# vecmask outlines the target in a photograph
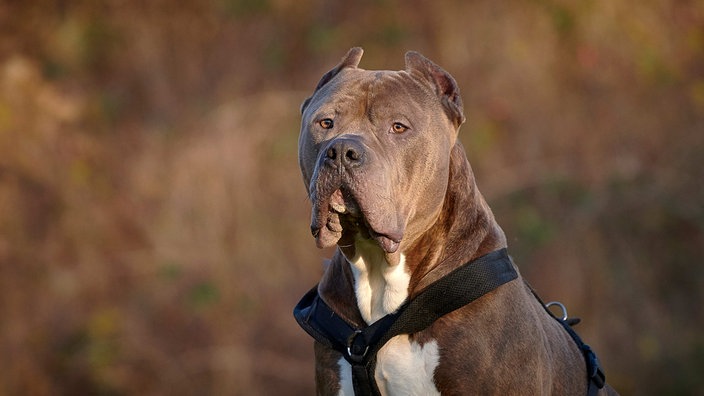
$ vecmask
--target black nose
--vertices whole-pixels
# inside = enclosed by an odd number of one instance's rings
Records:
[[[328,147],[325,153],[326,162],[328,165],[340,168],[351,168],[359,166],[364,163],[365,155],[364,147],[357,139],[340,137],[334,140]]]

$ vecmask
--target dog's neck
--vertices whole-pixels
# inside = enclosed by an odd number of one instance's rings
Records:
[[[478,189],[473,174],[462,145],[458,141],[451,153],[449,184],[440,216],[433,226],[412,244],[406,251],[406,263],[412,274],[409,286],[409,293],[413,295],[459,266],[500,248],[506,247],[505,234],[496,221],[491,210]]]
[[[319,290],[323,298],[341,315],[352,322],[361,325],[360,319],[369,324],[394,311],[408,298],[459,266],[492,251],[506,246],[506,240],[491,211],[477,188],[472,172],[461,144],[457,143],[451,153],[449,183],[441,212],[436,222],[421,236],[407,244],[394,262],[389,263],[389,257],[374,242],[356,238],[354,249],[345,249],[347,257],[338,249],[321,281]],[[350,308],[350,299],[353,295],[358,309]]]

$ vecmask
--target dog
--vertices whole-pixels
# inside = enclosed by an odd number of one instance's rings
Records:
[[[508,241],[479,190],[457,132],[465,120],[458,84],[449,73],[417,52],[406,53],[404,71],[374,71],[358,68],[363,49],[353,47],[332,70],[323,75],[312,95],[303,102],[299,147],[299,165],[312,205],[311,230],[319,248],[338,246],[319,283],[293,311],[300,325],[315,337],[317,395],[379,394],[384,395],[561,395],[616,394],[605,382],[592,350],[562,321],[554,318],[524,281],[505,252]],[[499,275],[488,275],[471,284],[457,273],[495,264]],[[456,308],[453,301],[480,289],[497,276],[501,279]]]

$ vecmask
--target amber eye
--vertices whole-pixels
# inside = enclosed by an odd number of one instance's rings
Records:
[[[402,133],[408,130],[409,128],[403,124],[399,122],[396,122],[392,124],[391,131],[394,133]]]
[[[332,119],[326,118],[321,120],[320,119],[319,124],[320,126],[325,129],[331,129],[334,125],[334,123]]]

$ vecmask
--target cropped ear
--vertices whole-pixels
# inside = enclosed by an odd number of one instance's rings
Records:
[[[360,61],[363,53],[363,49],[359,47],[352,47],[347,53],[335,67],[323,75],[321,79],[318,83],[314,91],[317,91],[330,81],[345,68],[356,68]],[[309,103],[312,97],[312,96],[305,100],[301,106],[301,114],[303,112]]]
[[[437,93],[450,118],[458,127],[465,121],[465,117],[463,113],[463,103],[460,94],[459,88],[454,78],[446,71],[419,53],[414,51],[408,51],[405,56],[406,71],[412,74],[418,73],[435,87]]]

